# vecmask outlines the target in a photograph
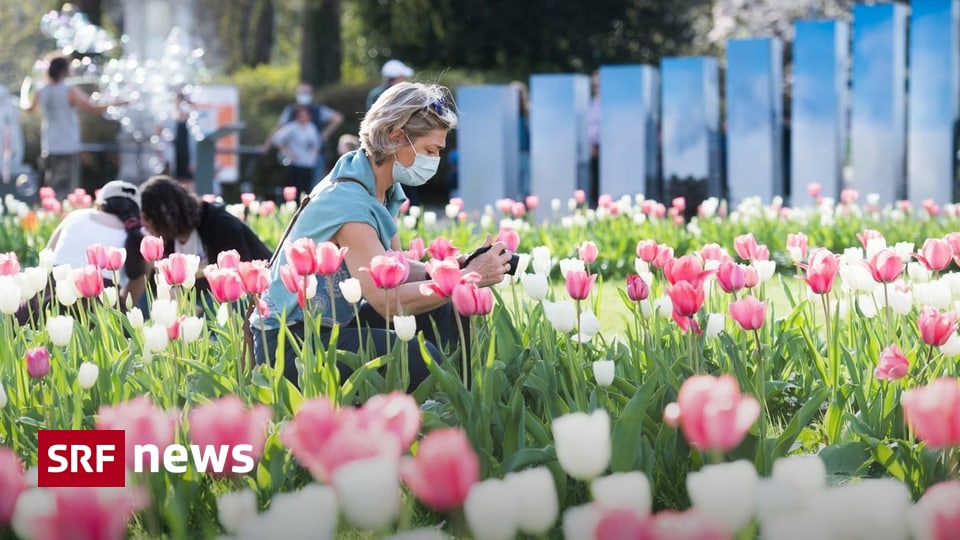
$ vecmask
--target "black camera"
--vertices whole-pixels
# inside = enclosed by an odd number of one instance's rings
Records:
[[[519,255],[511,252],[511,257],[509,261],[509,268],[506,273],[512,276],[516,273],[519,261]],[[470,255],[464,262],[463,266],[465,267],[476,257],[490,250],[492,246],[485,246],[480,248],[479,248]]]

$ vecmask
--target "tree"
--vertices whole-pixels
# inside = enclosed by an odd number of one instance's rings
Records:
[[[302,21],[301,51],[300,66],[301,80],[317,87],[339,82],[342,58],[341,31],[341,0],[305,0]]]
[[[224,55],[225,64],[223,67],[226,72],[231,72],[242,66],[252,67],[270,62],[274,43],[274,17],[275,11],[274,0],[235,0],[225,9],[222,0],[200,0],[200,12],[207,16],[215,16],[218,21],[218,33],[217,40]]]

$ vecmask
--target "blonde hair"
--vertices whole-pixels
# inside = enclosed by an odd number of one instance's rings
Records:
[[[390,87],[381,95],[366,114],[361,122],[359,133],[362,148],[369,154],[378,166],[390,157],[402,146],[390,140],[389,134],[397,129],[402,129],[411,140],[422,137],[434,129],[450,130],[456,127],[458,120],[448,89],[440,85],[404,82],[400,82]]]

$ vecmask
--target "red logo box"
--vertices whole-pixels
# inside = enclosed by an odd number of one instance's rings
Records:
[[[40,430],[38,434],[38,487],[125,487],[125,432],[121,430]]]

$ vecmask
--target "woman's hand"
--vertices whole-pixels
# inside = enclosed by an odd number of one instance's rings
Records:
[[[489,236],[486,242],[484,242],[484,246],[490,245],[490,249],[484,253],[474,258],[464,269],[465,273],[470,271],[478,273],[481,277],[478,286],[485,287],[497,284],[503,280],[504,276],[510,267],[509,263],[512,255],[506,248],[505,242],[496,242],[491,245]]]

